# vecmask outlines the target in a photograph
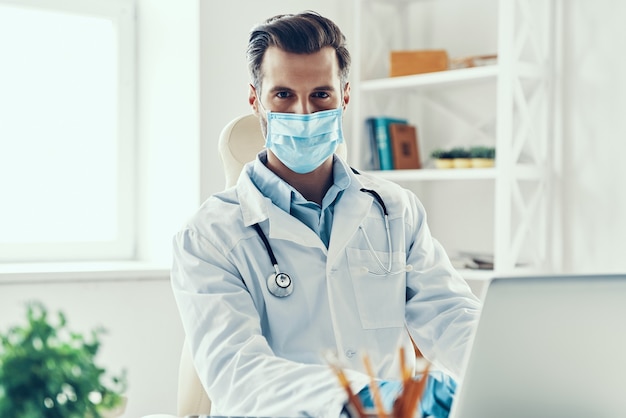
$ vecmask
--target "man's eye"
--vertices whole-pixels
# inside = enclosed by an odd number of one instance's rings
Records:
[[[284,92],[278,92],[276,93],[276,97],[281,98],[286,98],[290,97],[290,94],[288,92],[282,91]]]
[[[317,92],[312,95],[316,98],[328,98],[330,97],[328,93],[324,92]]]

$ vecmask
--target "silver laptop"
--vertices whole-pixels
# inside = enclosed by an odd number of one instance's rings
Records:
[[[482,314],[466,364],[464,379],[458,389],[451,413],[452,418],[626,418],[626,274],[620,275],[597,275],[502,278],[494,279],[487,288]]]

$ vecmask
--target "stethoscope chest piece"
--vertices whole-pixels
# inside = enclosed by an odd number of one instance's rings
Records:
[[[263,242],[275,271],[275,272],[270,275],[267,280],[267,287],[270,293],[276,297],[282,298],[290,295],[293,291],[293,283],[289,275],[280,271],[276,258],[267,238],[258,223],[252,225]]]
[[[277,297],[285,297],[290,295],[293,291],[293,283],[291,279],[287,273],[271,273],[267,280],[267,285],[269,292],[273,295]]]

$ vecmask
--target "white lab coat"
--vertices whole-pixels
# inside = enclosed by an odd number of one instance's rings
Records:
[[[325,351],[333,350],[347,369],[355,394],[369,382],[362,363],[366,352],[379,378],[399,379],[399,347],[404,346],[407,353],[413,352],[407,328],[425,356],[458,379],[469,340],[479,315],[479,302],[464,281],[452,267],[443,249],[430,235],[423,207],[414,194],[393,183],[372,176],[351,174],[351,183],[335,206],[332,230],[328,249],[314,232],[295,218],[273,205],[250,181],[250,164],[244,168],[236,186],[209,198],[181,232],[175,236],[172,286],[200,378],[212,401],[214,415],[296,416],[338,417],[347,397],[323,357]],[[281,271],[291,275],[294,287],[293,295],[279,299],[268,292],[266,279],[274,271],[262,241],[251,226],[259,222],[276,256]],[[363,187],[378,191],[388,208],[393,252],[393,274],[373,275],[382,272],[368,248],[359,226],[363,227],[383,264],[387,265],[389,251],[381,208],[370,195],[359,190]]]

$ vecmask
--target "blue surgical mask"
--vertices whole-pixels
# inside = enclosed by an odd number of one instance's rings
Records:
[[[282,113],[266,111],[267,119],[267,126],[266,147],[273,152],[280,161],[291,170],[300,174],[309,173],[317,168],[334,153],[338,145],[344,142],[342,127],[342,107],[310,114]]]

